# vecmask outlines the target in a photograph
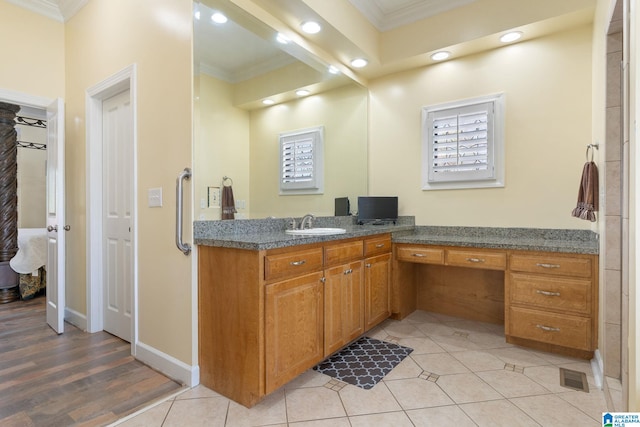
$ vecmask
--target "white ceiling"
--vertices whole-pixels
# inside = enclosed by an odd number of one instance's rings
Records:
[[[378,30],[385,31],[435,15],[478,0],[349,0]],[[89,0],[6,0],[6,1],[52,18],[61,22],[65,22],[81,9]]]
[[[378,45],[369,42],[350,30],[348,23],[335,21],[340,28],[327,21],[304,0],[249,0],[253,7],[275,17],[287,29],[295,32],[301,20],[317,18],[324,26],[321,34],[309,36],[300,33],[301,39],[295,43],[307,50],[307,55],[318,55],[322,61],[342,66],[342,72],[360,82],[386,74],[431,63],[427,55],[439,49],[453,50],[456,57],[499,47],[495,33],[509,29],[505,22],[512,23],[514,27],[525,31],[525,39],[537,37],[589,19],[589,8],[595,5],[596,0],[541,0],[516,2],[512,0],[498,0],[491,2],[497,15],[479,16],[472,26],[462,28],[459,22],[452,22],[449,31],[439,31],[429,26],[412,28],[411,34],[391,31],[454,9],[477,6],[482,0],[347,0],[379,31]],[[201,21],[194,24],[195,31],[194,42],[196,63],[202,71],[231,82],[237,82],[288,64],[294,60],[265,39],[265,34],[252,35],[250,31],[243,30],[247,19],[241,19],[238,24],[227,25],[235,34],[220,32],[203,13]],[[5,0],[64,22],[80,10],[90,0]],[[359,70],[349,70],[349,61],[357,56],[370,59],[369,67]],[[194,0],[195,7],[204,7],[204,4],[233,6],[234,2],[226,0]],[[413,37],[412,43],[402,43],[399,37]],[[306,40],[310,41],[317,49],[309,49]],[[503,27],[492,25],[492,20],[499,22]],[[304,60],[298,52],[293,55]],[[554,19],[554,13],[563,20]],[[376,38],[369,33],[369,40]]]

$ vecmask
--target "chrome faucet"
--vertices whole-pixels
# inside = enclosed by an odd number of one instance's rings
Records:
[[[311,228],[312,226],[312,220],[315,218],[314,215],[310,214],[306,214],[301,220],[299,225],[299,229],[302,230],[306,228]],[[305,227],[306,222],[308,225],[308,227]]]

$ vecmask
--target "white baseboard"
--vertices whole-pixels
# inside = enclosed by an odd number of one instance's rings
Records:
[[[87,331],[87,317],[83,314],[69,308],[65,306],[64,312],[65,310],[64,320],[70,323],[78,328],[83,331]]]
[[[604,378],[603,377],[603,361],[600,353],[597,348],[594,353],[594,358],[590,360],[596,386],[601,390],[603,389]]]
[[[199,384],[199,366],[191,366],[169,355],[139,341],[135,346],[135,358],[173,379],[190,387],[193,387]]]

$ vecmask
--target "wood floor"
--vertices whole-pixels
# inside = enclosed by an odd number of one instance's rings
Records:
[[[58,335],[46,324],[44,296],[28,301],[18,301],[0,305],[0,426],[44,426],[97,426],[106,425],[133,412],[162,397],[179,390],[181,385],[167,378],[134,359],[130,354],[130,344],[105,332],[91,334],[85,333],[67,323],[64,334]]]

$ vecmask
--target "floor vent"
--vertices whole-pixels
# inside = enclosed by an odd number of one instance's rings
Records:
[[[585,373],[578,371],[571,370],[563,368],[559,368],[560,372],[560,385],[567,388],[588,393],[589,391],[588,382]]]

